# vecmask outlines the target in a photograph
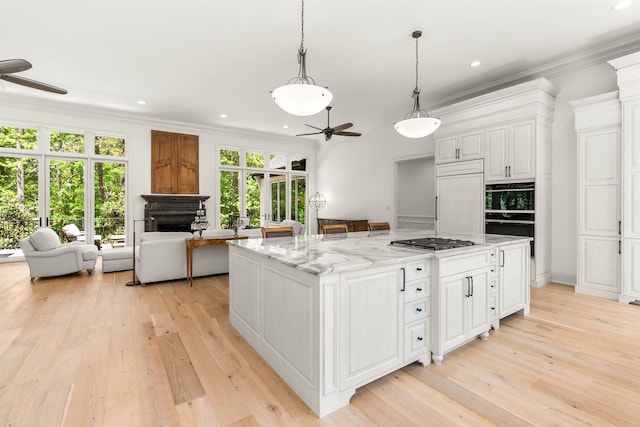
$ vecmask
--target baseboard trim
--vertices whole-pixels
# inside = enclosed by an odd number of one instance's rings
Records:
[[[560,272],[552,272],[552,280],[553,282],[563,284],[576,286],[577,284],[577,279],[575,274],[566,273]]]
[[[531,287],[538,288],[542,287],[552,282],[552,275],[553,274],[550,273],[542,275],[536,280],[531,280],[530,285]]]

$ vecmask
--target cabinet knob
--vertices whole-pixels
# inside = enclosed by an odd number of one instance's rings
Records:
[[[421,267],[417,267],[416,270],[418,271],[422,271],[422,268]]]
[[[422,308],[419,307],[417,308],[416,309],[417,312],[422,312]]]
[[[418,292],[421,292],[422,290],[422,288],[416,288],[417,293]]]
[[[423,339],[423,337],[417,337],[418,342],[419,341],[422,341]]]
[[[491,310],[495,310],[495,307],[491,307]]]

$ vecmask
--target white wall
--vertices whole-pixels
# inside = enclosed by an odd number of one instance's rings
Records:
[[[401,137],[395,130],[391,122],[376,129],[367,131],[359,138],[347,137],[321,143],[317,155],[317,190],[327,197],[327,205],[317,215],[323,218],[358,219],[366,219],[373,222],[384,221],[392,223],[395,216],[395,165],[393,161],[434,154],[434,147],[432,138],[416,140]],[[425,197],[425,187],[417,187],[413,189],[415,197]],[[434,190],[428,187],[427,192]]]
[[[394,160],[433,153],[433,141],[431,137],[423,140],[410,140],[399,136],[390,123],[372,132],[365,132],[361,138],[353,138],[322,145],[318,153],[318,191],[324,192],[328,198],[327,207],[321,213],[321,217],[360,218],[374,220],[391,220],[394,216],[392,209],[394,205]],[[617,89],[615,71],[604,62],[572,72],[548,77],[560,90],[556,100],[556,107],[552,133],[552,270],[554,280],[575,284],[576,277],[577,237],[576,227],[577,215],[577,188],[576,134],[574,128],[574,114],[569,102],[574,100],[612,91]],[[426,192],[424,188],[415,188],[415,195],[422,195]]]
[[[117,135],[125,138],[128,162],[127,181],[127,235],[131,237],[130,223],[134,219],[143,218],[145,201],[139,195],[151,193],[151,129],[157,130],[199,135],[199,150],[200,194],[211,196],[206,205],[210,222],[213,227],[218,198],[215,161],[219,148],[226,146],[241,147],[264,151],[302,155],[307,157],[307,169],[310,173],[309,192],[312,192],[315,185],[315,142],[304,139],[229,128],[219,128],[205,127],[183,123],[150,120],[129,116],[125,113],[108,110],[69,106],[61,103],[0,93],[0,123],[4,125],[23,126],[37,129],[41,128],[80,132],[90,131],[110,135]],[[308,223],[313,224],[316,218],[310,218]]]

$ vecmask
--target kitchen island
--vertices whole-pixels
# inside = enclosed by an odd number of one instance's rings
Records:
[[[491,326],[498,327],[500,318],[517,311],[528,313],[529,240],[521,237],[484,235],[454,235],[438,236],[473,241],[473,246],[435,251],[426,251],[389,245],[391,241],[434,235],[432,231],[407,231],[347,233],[343,235],[321,235],[235,241],[229,243],[230,322],[315,413],[321,417],[348,404],[357,388],[411,363],[441,363],[445,353],[479,336],[485,339]],[[505,291],[499,286],[504,272]],[[509,271],[500,265],[511,265]]]

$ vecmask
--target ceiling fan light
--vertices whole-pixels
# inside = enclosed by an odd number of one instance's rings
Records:
[[[407,138],[420,138],[428,136],[437,130],[441,123],[441,119],[426,117],[416,117],[412,118],[409,118],[396,123],[394,126],[398,133]]]
[[[315,114],[323,110],[331,103],[333,96],[331,92],[326,88],[310,84],[304,84],[296,83],[281,86],[272,91],[272,96],[274,101],[281,109],[290,114],[298,116],[307,116]]]

